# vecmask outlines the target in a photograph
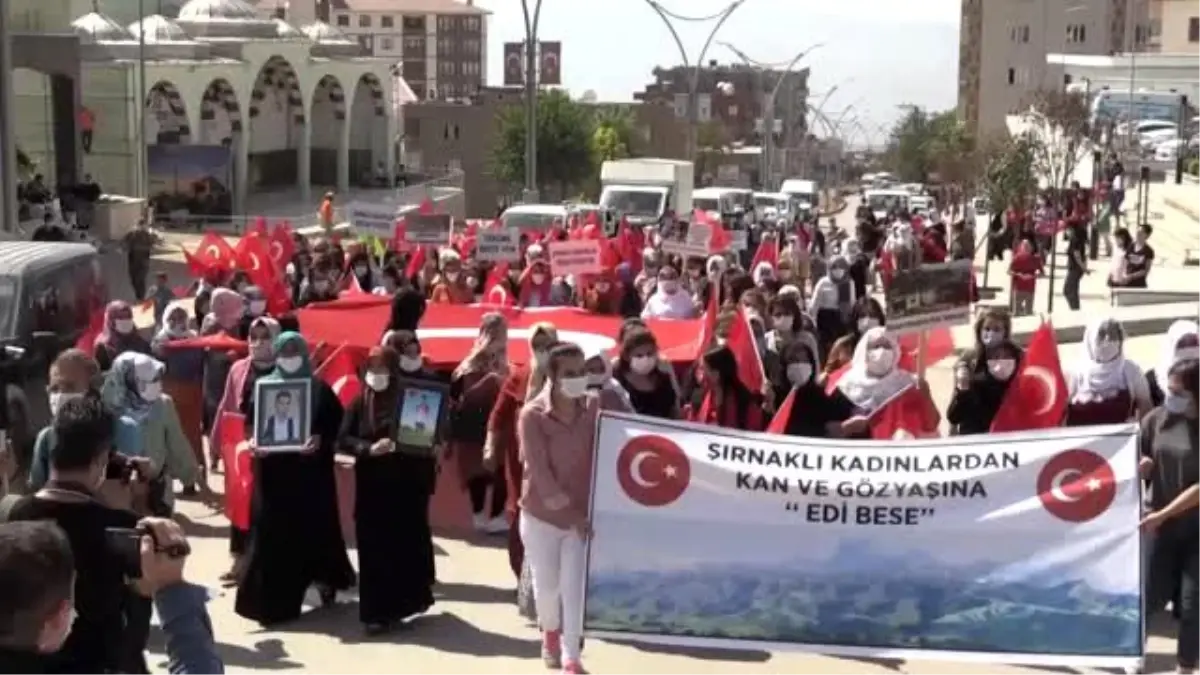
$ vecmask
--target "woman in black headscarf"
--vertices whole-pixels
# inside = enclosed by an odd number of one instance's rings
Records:
[[[947,420],[958,435],[984,434],[990,432],[993,420],[999,410],[1021,357],[1020,350],[1011,342],[1005,340],[984,348],[981,368],[975,371],[966,363],[956,364],[956,390],[946,412]]]
[[[402,371],[398,354],[389,345],[372,348],[368,355],[363,390],[348,406],[339,434],[338,451],[355,457],[355,520],[359,559],[360,620],[369,634],[379,634],[399,625],[404,620],[433,606],[432,578],[433,543],[428,517],[428,479],[430,458],[398,452],[395,440],[398,424]]]
[[[426,308],[426,300],[423,294],[410,285],[400,290],[393,296],[391,306],[391,314],[383,336],[382,343],[387,343],[391,333],[395,331],[416,331]]]
[[[360,289],[367,293],[371,293],[375,287],[372,261],[370,254],[362,250],[358,250],[350,256],[349,263],[349,272],[353,274],[358,283]]]

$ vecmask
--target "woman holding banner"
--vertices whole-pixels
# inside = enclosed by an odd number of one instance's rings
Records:
[[[441,271],[433,281],[430,293],[430,304],[469,304],[474,301],[474,290],[467,285],[461,258],[457,252],[452,249],[442,249],[439,256]]]
[[[666,419],[678,419],[680,415],[677,388],[669,371],[662,368],[657,341],[649,330],[642,328],[626,332],[622,341],[620,353],[613,369],[614,377],[627,393],[634,411],[641,414]]]
[[[910,406],[911,415],[905,415],[906,420],[910,418],[917,428],[909,431],[923,434],[935,432],[940,422],[940,415],[930,395],[927,384],[914,374],[902,369],[899,364],[901,352],[898,342],[881,326],[866,331],[856,346],[849,368],[836,380],[836,388],[855,406],[857,414],[872,417],[894,403]]]
[[[961,362],[955,366],[955,392],[946,411],[947,419],[957,435],[985,434],[990,432],[993,421],[1003,402],[1021,357],[1020,350],[1011,342],[1003,341],[984,348],[981,354],[982,370],[973,371],[969,363]]]
[[[718,346],[705,353],[701,360],[703,389],[699,405],[691,415],[691,420],[700,423],[735,429],[762,431],[766,425],[763,397],[761,393],[751,391],[740,381],[737,361],[732,351],[727,346]]]
[[[577,345],[560,343],[550,350],[546,366],[548,381],[541,391],[524,405],[519,416],[517,432],[523,458],[524,474],[520,503],[520,532],[531,567],[535,600],[542,633],[542,658],[548,667],[562,667],[564,673],[585,673],[581,662],[584,577],[586,566],[586,545],[591,536],[589,511],[596,422],[602,399],[589,391],[584,353]]]
[[[854,415],[854,405],[837,389],[827,392],[817,379],[818,369],[816,338],[808,334],[802,334],[799,339],[789,344],[784,353],[787,377],[790,387],[786,398],[781,404],[769,431],[780,431],[788,435],[812,438],[844,438],[863,433],[867,428],[867,418]]]
[[[1125,333],[1119,321],[1110,317],[1094,320],[1086,327],[1083,341],[1085,349],[1067,379],[1068,399],[1067,426],[1080,426],[1123,423],[1140,419],[1152,408],[1150,393],[1143,371],[1135,362],[1124,357],[1123,352]]]

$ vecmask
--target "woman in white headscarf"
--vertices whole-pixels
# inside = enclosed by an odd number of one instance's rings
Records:
[[[696,307],[691,295],[681,289],[678,270],[669,266],[664,266],[659,270],[657,289],[647,300],[643,309],[642,318],[691,319],[696,315]]]
[[[1084,350],[1067,379],[1068,399],[1067,426],[1078,426],[1125,423],[1142,417],[1153,407],[1146,379],[1141,368],[1123,355],[1125,332],[1119,321],[1109,316],[1094,321],[1086,327],[1083,343]]]
[[[852,311],[859,297],[850,274],[852,262],[847,256],[838,256],[831,260],[827,269],[827,274],[814,284],[809,310],[816,325],[819,343],[822,353],[828,353],[834,342],[840,337],[852,331]]]
[[[910,430],[916,434],[935,434],[942,418],[931,397],[927,383],[914,374],[900,367],[901,348],[895,338],[882,327],[875,327],[866,331],[857,344],[849,368],[836,380],[836,387],[855,407],[855,414],[870,417],[892,404],[912,406],[913,410],[902,417],[907,420],[920,420],[921,428]]]
[[[1146,372],[1146,380],[1152,402],[1156,407],[1164,402],[1164,390],[1166,386],[1167,376],[1172,366],[1181,361],[1200,359],[1200,328],[1196,321],[1180,320],[1171,324],[1165,336],[1159,360],[1153,369]]]
[[[188,440],[199,467],[198,485],[184,485],[184,494],[195,494],[197,488],[207,490],[203,452],[203,426],[204,398],[201,386],[204,364],[204,350],[199,348],[171,348],[171,342],[196,338],[198,333],[189,325],[190,313],[181,300],[174,300],[166,306],[161,327],[151,342],[152,352],[167,366],[163,381],[163,392],[173,400],[184,434]]]

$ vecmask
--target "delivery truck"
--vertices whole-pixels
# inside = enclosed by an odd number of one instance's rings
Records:
[[[692,195],[694,176],[694,164],[689,161],[649,158],[604,161],[601,168],[601,194],[598,205],[623,215],[630,224],[641,225],[656,223],[669,211],[675,213],[677,218],[689,220],[692,210]]]

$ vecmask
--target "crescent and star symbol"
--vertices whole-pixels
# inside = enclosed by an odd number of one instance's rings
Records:
[[[281,243],[277,241],[271,241],[268,251],[271,258],[277,263],[282,265],[283,261],[283,247]]]
[[[222,260],[221,252],[220,248],[215,245],[209,245],[205,250],[205,255],[211,259],[217,261]]]
[[[616,466],[618,481],[622,489],[631,500],[647,507],[660,507],[673,503],[683,495],[690,480],[690,464],[684,451],[674,442],[662,436],[647,435],[634,438],[627,442],[618,455]]]
[[[1026,366],[1023,370],[1022,377],[1036,380],[1043,393],[1041,398],[1042,404],[1034,413],[1035,416],[1042,416],[1049,412],[1054,406],[1058,399],[1059,394],[1057,381],[1046,368],[1039,366]]]
[[[1072,523],[1081,523],[1089,521],[1103,514],[1114,501],[1116,494],[1116,479],[1111,466],[1103,456],[1089,450],[1074,449],[1062,452],[1050,458],[1039,472],[1037,479],[1037,493],[1045,509],[1056,518]]]

